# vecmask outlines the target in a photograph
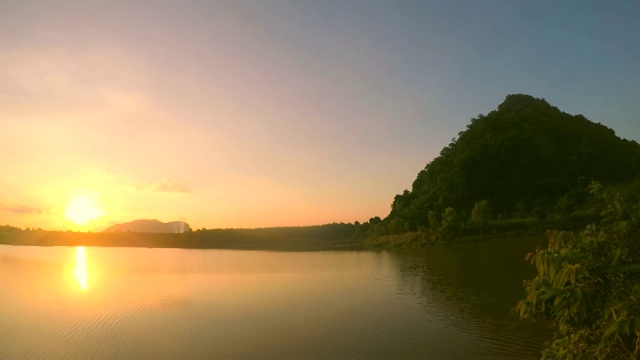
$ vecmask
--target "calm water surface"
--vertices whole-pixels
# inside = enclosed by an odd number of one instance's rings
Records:
[[[510,315],[510,309],[522,294],[521,279],[532,276],[532,270],[523,261],[524,253],[536,247],[533,242],[502,241],[441,247],[419,251],[383,252],[283,252],[122,248],[22,247],[0,246],[0,359],[7,359],[312,359],[396,359],[412,358],[435,359],[536,359],[546,332],[541,324],[518,323]]]

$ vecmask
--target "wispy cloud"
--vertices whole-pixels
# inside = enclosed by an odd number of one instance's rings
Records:
[[[3,211],[15,213],[20,214],[42,214],[44,213],[43,209],[36,207],[24,205],[8,205],[0,204],[0,210]]]
[[[174,193],[187,193],[191,192],[191,188],[187,185],[180,182],[174,180],[170,181],[164,179],[159,181],[151,183],[143,183],[135,187],[140,191],[161,192]]]

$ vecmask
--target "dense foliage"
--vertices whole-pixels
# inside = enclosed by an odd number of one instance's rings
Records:
[[[471,218],[471,212],[476,204],[485,201],[490,212],[483,210],[481,223],[488,221],[487,214],[505,219],[535,216],[542,219],[552,216],[565,218],[576,210],[588,196],[582,189],[593,179],[607,185],[634,177],[640,173],[640,144],[616,137],[614,131],[598,123],[591,122],[581,115],[569,115],[550,105],[544,100],[525,95],[509,95],[499,107],[485,116],[480,114],[434,159],[418,175],[411,189],[395,197],[390,214],[384,221],[387,233],[393,234],[406,229],[413,231],[421,228],[436,228],[431,222],[441,220],[448,208],[454,209],[457,217],[465,222]],[[436,216],[429,216],[431,210]]]
[[[532,280],[525,282],[527,296],[517,304],[516,310],[521,318],[543,318],[551,321],[555,331],[553,339],[543,353],[543,359],[640,359],[640,187],[636,181],[635,186],[627,187],[626,193],[616,190],[602,191],[596,183],[592,188],[596,204],[601,210],[603,218],[600,224],[588,226],[584,231],[577,233],[558,231],[549,232],[549,246],[529,254],[528,259],[537,267],[537,276]]]

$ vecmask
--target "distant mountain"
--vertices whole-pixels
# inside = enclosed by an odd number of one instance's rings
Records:
[[[395,221],[410,229],[429,225],[428,215],[431,210],[439,217],[449,206],[466,219],[476,202],[487,200],[494,212],[507,218],[538,213],[545,213],[583,201],[585,186],[593,179],[605,184],[613,184],[638,176],[640,172],[640,145],[636,142],[620,138],[609,128],[599,123],[595,123],[580,115],[571,115],[561,111],[544,100],[521,94],[507,96],[503,103],[486,115],[479,115],[434,159],[419,173],[411,188],[396,196],[393,202],[391,211],[385,222]]]
[[[104,230],[104,232],[127,232],[150,233],[184,233],[190,231],[190,225],[182,221],[177,221],[164,223],[155,219],[151,220],[144,220],[136,220],[126,223],[118,224],[111,226]]]

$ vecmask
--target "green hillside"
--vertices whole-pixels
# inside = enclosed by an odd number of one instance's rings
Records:
[[[468,221],[475,204],[486,199],[490,218],[522,218],[534,216],[543,219],[555,212],[572,212],[586,198],[585,187],[592,179],[604,184],[611,184],[635,177],[640,173],[640,144],[617,137],[614,131],[599,123],[594,123],[583,116],[564,113],[544,100],[521,94],[507,96],[504,102],[495,110],[471,120],[470,124],[419,173],[410,190],[406,190],[394,198],[391,212],[384,221],[387,233],[400,233],[430,226],[430,217],[433,222],[442,221],[447,208],[452,208],[455,215],[460,221]]]

